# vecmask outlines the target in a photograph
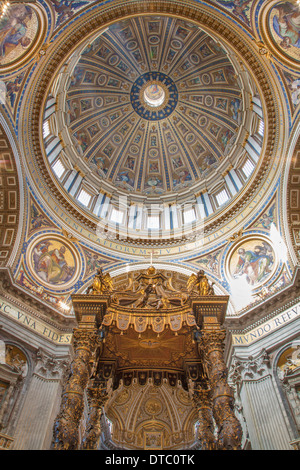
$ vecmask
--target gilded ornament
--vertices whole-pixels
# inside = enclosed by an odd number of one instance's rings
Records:
[[[209,283],[208,279],[203,270],[200,270],[197,274],[197,275],[193,273],[189,278],[187,284],[187,289],[190,294],[195,293],[201,296],[203,296],[214,295],[214,291],[213,284],[215,283]]]
[[[101,268],[98,268],[97,273],[94,278],[92,283],[87,289],[87,294],[91,293],[96,295],[100,295],[104,293],[111,293],[113,290],[113,283],[110,274],[108,273],[104,275]]]

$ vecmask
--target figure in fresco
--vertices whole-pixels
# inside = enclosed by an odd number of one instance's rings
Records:
[[[30,209],[31,213],[30,228],[31,230],[35,230],[38,229],[43,226],[49,226],[51,225],[49,221],[47,219],[42,212],[39,211],[37,207],[33,204],[32,204]]]
[[[230,112],[232,117],[236,122],[237,120],[238,122],[241,111],[241,100],[237,98],[234,98],[230,103]]]
[[[120,172],[119,172],[116,178],[116,182],[118,182],[122,184],[126,187],[126,185],[131,185],[129,186],[134,187],[134,180],[128,171],[122,171]]]
[[[300,46],[300,11],[299,6],[294,5],[290,2],[280,2],[274,6],[274,9],[277,10],[277,15],[274,15],[273,21],[273,25],[274,29],[278,35],[282,40],[279,44],[283,49],[287,49],[293,46],[299,48]]]
[[[17,98],[19,92],[22,87],[22,84],[24,76],[24,71],[22,74],[18,75],[15,79],[11,81],[7,81],[5,85],[6,85],[6,98],[5,104],[9,106],[13,109],[16,102]]]
[[[287,86],[290,93],[293,105],[295,108],[300,102],[300,80],[297,76],[293,76],[293,75],[285,71],[284,71],[283,75],[284,75]]]
[[[250,285],[254,285],[262,281],[270,271],[273,264],[273,258],[272,249],[270,245],[266,242],[262,242],[262,245],[257,245],[252,249],[246,249],[242,247],[238,249],[238,253],[239,257],[234,273],[234,277],[236,278],[245,274],[247,281]]]
[[[78,1],[74,0],[51,0],[54,8],[58,16],[57,19],[56,26],[60,25],[64,22],[68,20],[73,16],[75,11],[80,9],[89,4],[94,2],[95,0]]]
[[[85,250],[86,259],[87,265],[87,274],[94,272],[95,270],[100,268],[102,263],[104,263],[104,262],[100,257],[100,255],[93,253],[90,252]]]
[[[199,263],[204,264],[205,264],[206,268],[207,268],[212,272],[216,274],[217,274],[218,270],[219,260],[218,262],[218,257],[220,253],[221,252],[216,252],[218,253],[211,253],[206,256],[206,257],[199,260]]]
[[[234,1],[228,0],[217,0],[217,3],[220,4],[225,7],[228,8],[232,9],[232,13],[238,17],[242,20],[250,27],[250,23],[248,18],[247,13],[249,9],[249,4],[253,2],[253,0],[232,0]]]
[[[93,156],[92,163],[95,164],[97,173],[99,176],[103,176],[103,174],[107,174],[108,170],[105,158],[103,156],[99,155],[98,155],[94,157]]]
[[[74,266],[69,266],[65,258],[66,248],[64,245],[58,246],[53,249],[49,251],[49,247],[53,243],[47,240],[46,240],[39,243],[35,248],[33,252],[33,257],[35,269],[36,273],[44,280],[51,284],[59,284],[64,283],[71,279],[73,275],[74,271]]]
[[[32,19],[33,11],[31,7],[24,5],[12,5],[9,10],[9,14],[4,16],[0,21],[0,58],[6,56],[20,45],[25,49],[25,48],[29,46],[32,40],[28,37],[27,33],[28,27],[28,22]]]
[[[261,224],[265,229],[270,229],[272,223],[274,222],[275,218],[275,204],[273,204],[268,211],[265,212],[260,218],[257,224],[257,225]]]
[[[89,139],[87,133],[84,131],[77,131],[79,132],[75,132],[73,136],[73,140],[80,155],[83,155],[89,144]]]
[[[146,186],[152,187],[161,186],[162,184],[162,179],[156,176],[151,176],[151,178],[150,176],[146,182]]]
[[[175,186],[180,184],[184,185],[186,183],[191,181],[192,179],[191,175],[190,174],[186,169],[183,169],[177,173],[173,178],[173,185]]]

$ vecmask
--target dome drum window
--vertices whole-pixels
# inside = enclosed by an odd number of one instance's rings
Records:
[[[82,204],[87,207],[89,204],[92,197],[86,190],[82,189],[81,189],[77,197],[78,201]]]
[[[226,190],[224,189],[223,189],[217,193],[216,194],[215,196],[218,206],[221,206],[227,202],[228,202],[229,198],[229,196]]]
[[[52,169],[56,175],[59,179],[63,176],[66,170],[66,169],[61,160],[59,159],[58,158],[52,166]]]

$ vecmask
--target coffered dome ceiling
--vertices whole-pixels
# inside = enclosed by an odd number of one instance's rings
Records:
[[[238,165],[241,154],[245,154],[243,145],[246,137],[253,132],[255,116],[250,102],[256,92],[255,87],[249,76],[232,53],[197,26],[182,20],[167,17],[141,16],[115,23],[90,43],[73,54],[58,83],[56,114],[56,123],[68,164],[76,168],[84,178],[85,188],[92,194],[97,194],[100,189],[114,195],[124,195],[135,201],[143,201],[147,197],[160,198],[165,202],[186,201],[198,191],[217,188],[222,189],[225,174]],[[242,187],[246,179],[237,176],[233,192],[227,189],[228,200]]]

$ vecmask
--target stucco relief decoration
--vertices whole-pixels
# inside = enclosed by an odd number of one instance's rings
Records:
[[[278,2],[274,4],[269,13],[269,28],[272,42],[274,43],[278,50],[290,59],[298,62],[300,59],[300,7],[295,2],[285,1],[283,2]]]
[[[40,43],[45,31],[43,17],[41,12],[37,8],[25,3],[18,3],[10,6],[7,13],[0,20],[0,70],[8,70],[21,64],[25,60],[33,54]]]
[[[38,239],[34,240],[28,250],[28,263],[31,271],[35,278],[39,280],[44,285],[52,289],[64,289],[74,283],[79,273],[79,258],[72,244],[58,237],[54,236],[45,236]]]
[[[286,376],[294,374],[295,372],[299,373],[300,369],[300,346],[299,344],[286,350],[279,358],[277,372],[280,379],[283,380]]]
[[[251,237],[243,240],[233,246],[227,260],[227,276],[233,280],[242,279],[250,286],[254,289],[263,284],[271,277],[276,267],[276,256],[273,247],[267,239],[263,237]]]
[[[281,354],[278,361],[277,368],[277,373],[279,380],[281,386],[286,396],[293,414],[296,423],[299,427],[300,421],[300,344],[295,343]]]
[[[27,359],[25,355],[20,349],[15,346],[11,345],[6,345],[5,348],[5,361],[3,361],[15,371],[21,373],[24,378],[27,375],[28,371],[28,363]]]

